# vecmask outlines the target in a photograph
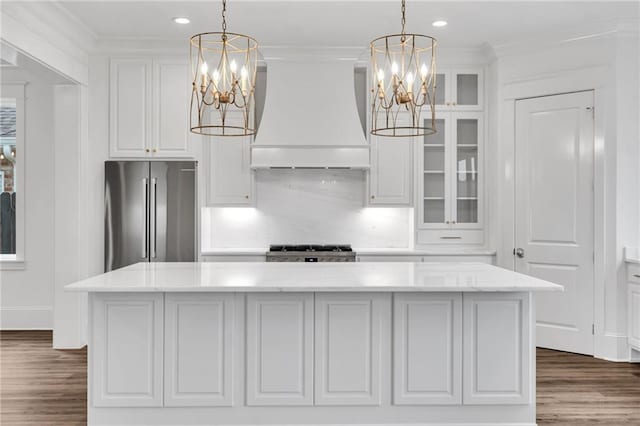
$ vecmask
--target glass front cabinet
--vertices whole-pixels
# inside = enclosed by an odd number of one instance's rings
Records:
[[[436,72],[436,89],[435,104],[438,111],[452,110],[459,111],[478,111],[484,109],[483,70],[476,68],[457,68],[453,69],[443,68],[438,68]]]
[[[418,177],[417,224],[418,230],[416,244],[479,244],[483,242],[482,230],[483,192],[483,139],[484,131],[483,114],[479,112],[439,112],[436,116],[436,134],[424,136],[417,146],[418,169],[422,175]]]

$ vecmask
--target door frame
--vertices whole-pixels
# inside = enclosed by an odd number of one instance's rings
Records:
[[[594,95],[594,183],[593,204],[594,292],[593,296],[594,346],[594,357],[603,358],[617,358],[617,347],[620,336],[605,332],[605,303],[606,281],[617,282],[616,270],[606,271],[606,261],[609,256],[615,258],[615,240],[612,247],[605,247],[605,229],[610,233],[615,229],[615,222],[607,223],[605,219],[615,213],[615,182],[612,188],[605,189],[605,161],[615,161],[615,155],[605,155],[605,125],[607,80],[610,73],[607,67],[602,66],[534,76],[512,81],[500,82],[498,137],[498,176],[496,176],[498,192],[494,205],[501,207],[495,216],[500,218],[496,224],[501,230],[500,236],[496,242],[497,255],[496,260],[497,265],[512,270],[516,269],[512,250],[515,246],[515,109],[517,100],[560,94],[592,90]]]

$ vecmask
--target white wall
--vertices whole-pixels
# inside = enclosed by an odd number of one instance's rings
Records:
[[[499,59],[491,67],[497,78],[498,99],[502,100],[504,87],[522,82],[532,82],[531,87],[540,81],[558,76],[580,76],[583,70],[600,68],[605,70],[606,76],[596,90],[596,123],[601,123],[601,132],[596,128],[596,229],[595,355],[599,357],[617,360],[628,360],[629,353],[626,341],[626,283],[623,247],[638,244],[640,213],[638,204],[640,173],[638,163],[640,144],[638,93],[638,54],[639,48],[637,26],[635,30],[620,29],[617,33],[545,45],[522,47],[519,52],[512,50],[503,55],[498,51]],[[492,223],[503,224],[499,234],[508,237],[497,241],[499,266],[512,267],[512,236],[513,212],[510,208],[512,170],[500,168],[505,166],[504,155],[511,150],[507,145],[513,143],[512,135],[502,134],[497,156],[491,156],[497,172],[489,183],[489,188],[500,188],[497,197],[492,197],[493,208],[497,213]],[[498,121],[491,121],[493,135],[497,135]],[[500,102],[496,107],[502,110],[507,103]],[[602,268],[602,274],[598,276],[598,268]],[[598,238],[599,227],[603,238]],[[503,109],[499,117],[506,116]],[[563,92],[561,87],[556,93]],[[551,93],[536,93],[542,95]]]
[[[202,246],[204,251],[222,248],[265,248],[272,244],[349,244],[358,248],[410,248],[410,238],[413,230],[410,218],[413,213],[411,208],[365,208],[365,171],[287,170],[260,170],[256,177],[256,208],[202,208]]]
[[[54,173],[53,106],[53,85],[41,76],[22,69],[2,69],[2,83],[20,81],[29,83],[26,87],[25,118],[25,152],[17,152],[20,161],[25,161],[25,183],[19,187],[17,196],[25,196],[25,270],[0,270],[0,328],[5,329],[52,329],[54,287],[53,283],[54,265],[53,249],[54,231]]]

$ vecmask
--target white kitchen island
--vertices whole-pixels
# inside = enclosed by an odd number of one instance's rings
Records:
[[[532,292],[562,290],[561,286],[482,263],[233,263],[140,263],[67,286],[67,290],[90,292],[88,424],[235,425],[535,425],[535,324]]]

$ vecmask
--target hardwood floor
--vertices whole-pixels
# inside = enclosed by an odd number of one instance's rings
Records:
[[[52,331],[1,331],[0,336],[0,425],[85,425],[87,420],[86,405],[86,391],[87,381],[86,364],[87,360],[86,349],[76,350],[52,350]]]
[[[592,357],[543,349],[537,349],[537,416],[539,425],[594,426],[640,426],[640,364],[616,363],[596,359]]]
[[[86,350],[51,350],[52,334],[44,331],[10,332],[0,332],[0,425],[78,425],[86,423]],[[539,425],[588,426],[640,426],[640,364],[614,363],[574,354],[539,349],[537,353],[537,409]]]

